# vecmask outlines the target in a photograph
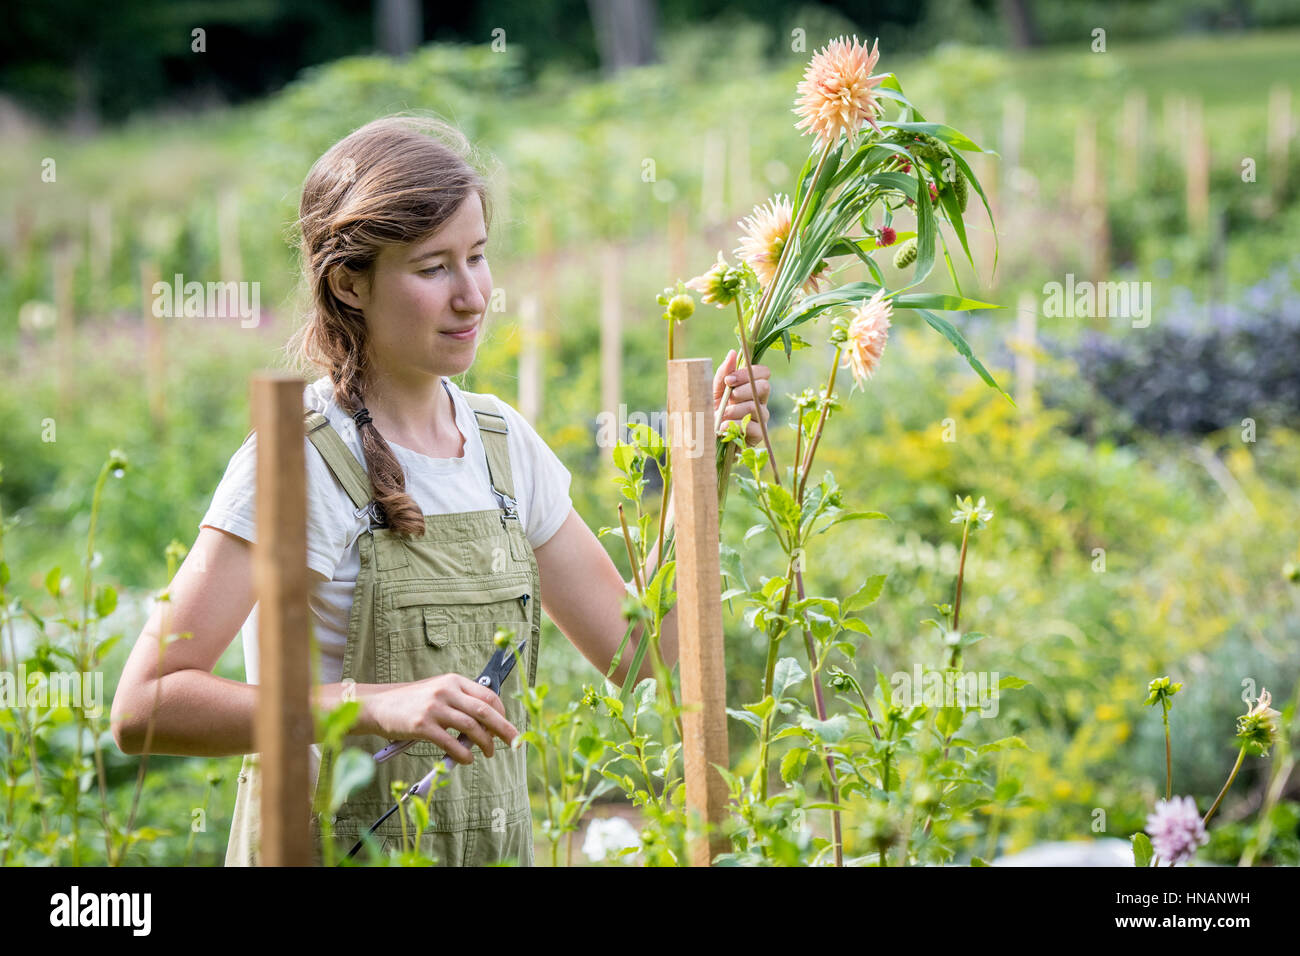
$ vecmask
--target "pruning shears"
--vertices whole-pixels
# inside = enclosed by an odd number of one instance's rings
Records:
[[[524,637],[515,647],[508,643],[495,651],[477,679],[477,683],[491,690],[499,696],[504,682],[514,668],[517,656],[522,656],[526,650],[528,638]],[[449,772],[456,764],[449,753],[423,778],[408,789],[394,805],[368,829],[366,836],[373,834],[411,796],[425,796],[440,773]],[[392,743],[373,755],[376,762],[383,762],[405,751],[420,741],[413,739]],[[365,836],[349,850],[346,858],[350,859],[358,853],[364,844]],[[458,743],[468,743],[467,735],[462,731],[456,738]]]

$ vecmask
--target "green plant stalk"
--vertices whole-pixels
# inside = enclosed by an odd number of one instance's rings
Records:
[[[637,735],[634,729],[620,713],[616,718],[623,726],[636,753],[638,765],[642,773],[646,786],[648,798],[655,806],[659,806],[658,799],[645,758],[644,749],[637,741]]]
[[[187,841],[185,855],[183,859],[182,866],[188,866],[196,836],[196,831],[191,823],[191,830],[190,835]],[[209,784],[201,810],[206,819],[207,808],[209,804],[212,791],[214,789],[213,785]],[[125,846],[121,857],[125,858]]]
[[[964,574],[964,568],[966,561],[971,520],[972,516],[968,515],[963,525],[963,531],[952,618],[952,632],[959,632],[959,622]],[[955,667],[960,648],[955,645],[950,653],[949,668]],[[947,755],[945,751],[945,760]]]
[[[803,465],[795,496],[796,501],[802,501],[806,481],[827,416],[842,347],[837,345],[826,392],[826,402],[822,407],[814,436],[809,445],[807,458]],[[763,687],[764,697],[772,695],[777,651],[780,640],[784,635],[779,619],[769,632],[769,642]],[[802,544],[797,526],[792,535],[790,556],[785,577],[786,585],[778,617],[784,617],[787,610],[792,592],[791,583],[794,572],[795,558]],[[760,795],[763,800],[767,800],[768,780],[768,742],[770,725],[765,721],[763,734],[760,742],[759,771],[762,775],[760,782]],[[774,701],[773,713],[777,707]]]
[[[1166,748],[1166,770],[1167,774],[1166,801],[1172,800],[1172,765],[1170,729],[1168,716],[1170,707],[1169,699],[1163,695],[1161,699]]]
[[[1243,746],[1239,751],[1238,757],[1228,778],[1214,803],[1202,820],[1202,825],[1207,826],[1236,777],[1242,765],[1245,755],[1245,749]]]
[[[1266,851],[1270,843],[1273,825],[1271,815],[1296,764],[1295,757],[1289,753],[1284,757],[1274,762],[1271,778],[1262,804],[1258,813],[1259,823],[1254,837],[1244,850],[1238,866],[1251,867],[1257,855]]]
[[[748,337],[745,332],[745,325],[738,296],[735,302],[738,320],[738,328],[742,349],[742,355],[748,376],[752,397],[756,410],[756,415],[761,432],[764,445],[767,451],[775,482],[779,487],[781,483],[779,470],[777,466],[775,455],[758,398]],[[719,408],[724,411],[726,407],[725,401]]]
[[[765,801],[768,795],[768,757],[772,719],[778,709],[779,701],[774,698],[774,673],[780,641],[784,637],[785,629],[779,619],[769,627],[769,639],[763,688],[765,698],[771,695],[774,699],[773,707],[764,720],[760,742],[759,762],[758,771],[760,775],[760,798]],[[792,551],[785,575],[786,584],[778,617],[784,617],[792,594],[791,581],[797,549]]]

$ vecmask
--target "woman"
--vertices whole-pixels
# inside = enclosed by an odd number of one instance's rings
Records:
[[[503,625],[529,637],[529,679],[535,670],[541,608],[602,675],[607,671],[626,628],[620,611],[627,587],[600,542],[570,505],[568,471],[517,412],[493,396],[463,392],[448,380],[471,367],[493,283],[485,255],[490,210],[485,182],[467,160],[468,146],[456,130],[433,121],[391,116],[358,129],[321,156],[306,179],[300,204],[301,253],[313,303],[308,320],[290,343],[299,357],[325,374],[305,391],[308,482],[308,564],[315,578],[310,613],[321,662],[315,705],[331,709],[347,698],[361,701],[360,718],[347,742],[375,752],[392,740],[417,740],[405,753],[377,765],[375,778],[339,808],[331,829],[348,846],[391,805],[390,782],[420,780],[445,753],[461,765],[434,794],[430,827],[420,847],[450,865],[533,860],[524,750],[495,752],[494,738],[512,742],[523,720],[517,668],[497,696],[473,680],[494,650],[492,636]],[[258,656],[252,568],[255,435],[234,454],[187,558],[134,646],[112,704],[113,735],[125,753],[141,754],[156,695],[150,752],[213,756],[245,754],[226,864],[257,862],[258,770],[253,750]],[[734,421],[767,409],[769,369],[755,365],[757,401],[742,369],[722,418]],[[243,624],[247,684],[216,677],[211,670]],[[376,833],[385,849],[401,841],[401,814],[394,814]],[[663,624],[663,652],[670,667],[677,657],[675,613]],[[715,403],[736,363],[733,351],[715,378]],[[164,631],[193,636],[167,645],[160,668],[158,635]],[[623,684],[632,654],[626,653],[612,679]],[[321,780],[319,748],[313,746],[313,773]],[[761,440],[756,420],[746,439]],[[636,680],[652,675],[648,658]]]

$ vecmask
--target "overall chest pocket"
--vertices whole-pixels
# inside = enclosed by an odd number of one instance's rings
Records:
[[[498,627],[514,631],[516,643],[527,634],[533,642],[531,576],[504,579],[497,577],[490,584],[476,585],[459,582],[452,588],[431,587],[428,582],[403,582],[384,586],[381,620],[387,673],[379,678],[391,683],[416,681],[453,672],[475,681],[496,649],[493,639]],[[525,710],[517,698],[521,668],[516,664],[501,692],[508,720],[522,730]],[[442,755],[442,749],[428,741],[410,747],[408,754]]]

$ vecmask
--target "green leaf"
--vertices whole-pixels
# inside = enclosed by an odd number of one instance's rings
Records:
[[[942,334],[968,362],[985,383],[999,392],[1015,407],[1015,403],[1011,398],[997,383],[985,367],[974,355],[969,345],[954,326],[946,320],[925,309],[916,309],[930,326]]]
[[[982,754],[992,752],[996,752],[1015,749],[1018,750],[1029,750],[1023,739],[1018,736],[1009,736],[981,745],[978,749],[978,753]]]
[[[637,455],[636,449],[631,445],[620,441],[613,450],[612,455],[613,461],[615,465],[621,472],[628,473],[631,469]]]
[[[101,619],[109,616],[117,606],[118,600],[117,593],[112,586],[105,585],[97,588],[94,603],[96,616]]]
[[[790,492],[785,487],[778,485],[769,485],[766,490],[769,503],[776,516],[785,522],[787,529],[792,529],[796,526],[800,509]]]
[[[788,688],[804,680],[807,676],[794,657],[785,657],[778,660],[775,666],[773,678],[774,685],[773,692],[778,699],[783,696]]]
[[[1135,867],[1151,867],[1154,857],[1154,850],[1149,838],[1145,833],[1140,832],[1131,836]]]
[[[745,710],[757,716],[760,720],[765,719],[772,710],[775,705],[775,699],[772,695],[768,695],[762,700],[754,704],[744,705]]]
[[[912,293],[910,294],[897,294],[892,297],[887,296],[897,309],[935,309],[943,311],[1002,310],[1003,306],[966,298],[962,296],[938,293]]]
[[[10,570],[8,565],[5,561],[0,561],[0,588],[6,587],[10,580]]]
[[[999,690],[1013,690],[1029,686],[1029,682],[1013,675],[1008,675],[1001,678],[998,685]]]
[[[770,530],[770,525],[761,523],[753,525],[749,528],[743,538],[742,543],[747,543],[750,539],[763,532]]]
[[[101,661],[104,657],[122,638],[122,634],[115,634],[101,641],[96,645],[93,656],[96,662]]]
[[[798,777],[806,763],[809,753],[806,748],[796,747],[788,751],[782,758],[780,765],[780,774],[783,781],[788,784]]]
[[[863,586],[843,601],[843,608],[845,612],[853,612],[866,608],[878,600],[882,592],[887,574],[869,576]]]
[[[959,730],[965,716],[963,708],[953,707],[941,707],[936,714],[936,728],[945,737],[951,737]]]
[[[990,864],[978,856],[973,856],[971,862],[971,867],[989,867]]]
[[[755,714],[747,710],[742,710],[731,708],[726,708],[726,712],[729,716],[742,722],[750,726],[757,732],[761,730],[761,718]]]
[[[653,709],[656,696],[656,682],[654,678],[647,678],[637,685],[635,692],[635,706],[634,711],[638,716]]]
[[[982,152],[995,156],[1000,154],[990,150],[984,150],[963,133],[945,124],[924,122],[880,122],[881,129],[895,129],[926,133],[960,150],[971,152]]]
[[[53,597],[58,598],[60,591],[61,571],[61,567],[55,567],[48,572],[44,580],[44,586],[48,593]]]
[[[835,715],[824,721],[819,720],[808,714],[803,714],[800,720],[800,725],[814,734],[822,741],[828,743],[835,743],[841,740],[849,729],[847,716],[841,714]]]
[[[339,755],[333,766],[329,807],[329,813],[333,814],[339,809],[352,793],[370,783],[375,773],[375,763],[372,756],[356,748],[348,747]]]

